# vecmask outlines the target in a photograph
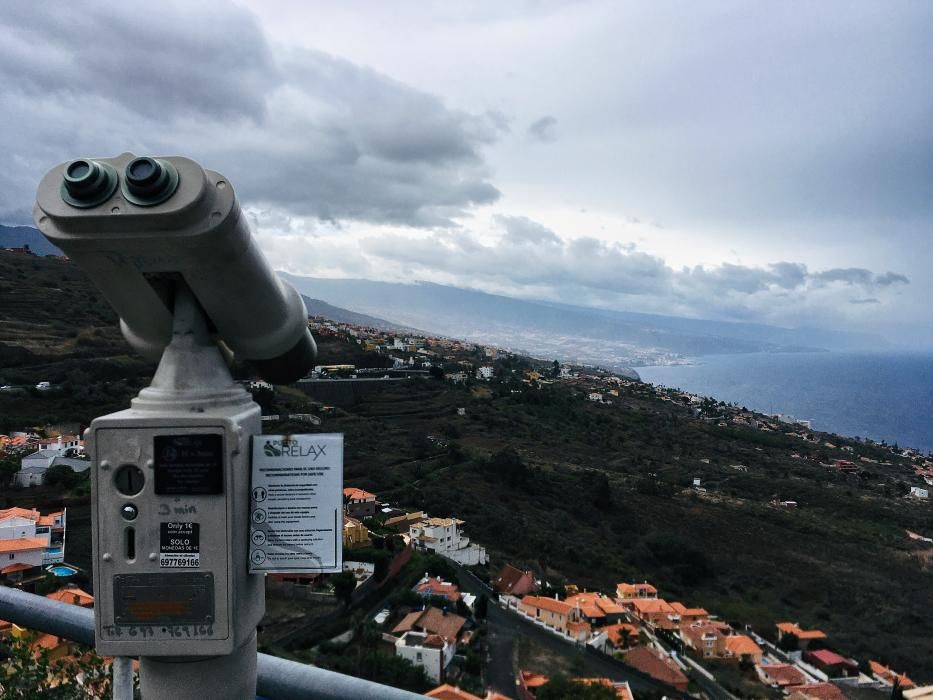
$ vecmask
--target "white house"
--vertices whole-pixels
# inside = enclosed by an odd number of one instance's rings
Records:
[[[66,519],[66,511],[62,510],[43,515],[37,510],[14,507],[0,511],[0,575],[10,576],[15,580],[22,577],[22,572],[32,568],[64,561],[64,550]]]
[[[915,486],[910,488],[910,496],[915,498],[922,499],[928,499],[929,495],[929,490]]]
[[[494,368],[490,366],[482,366],[477,369],[475,375],[477,379],[488,380],[492,379],[494,375]]]
[[[460,526],[466,522],[455,518],[435,518],[431,517],[410,526],[409,533],[413,546],[417,549],[436,553],[451,559],[456,562],[465,565],[485,564],[487,560],[486,551],[482,546],[470,543],[469,538],[461,534]]]
[[[14,475],[13,482],[16,486],[24,488],[44,484],[46,473],[51,466],[62,465],[67,466],[77,473],[87,471],[91,465],[89,460],[70,458],[62,456],[64,448],[60,449],[41,449],[28,455],[21,460],[21,469]]]
[[[40,467],[47,469],[51,466],[56,457],[60,456],[63,453],[57,449],[40,449],[28,455],[21,459],[21,469],[25,469],[31,467]]]
[[[14,485],[21,488],[26,488],[34,486],[41,486],[44,482],[47,468],[42,466],[32,466],[21,469],[14,474],[13,481]]]
[[[427,676],[436,683],[441,683],[444,673],[455,655],[455,645],[447,642],[439,635],[411,630],[407,632],[396,641],[396,655],[406,659],[414,665],[424,668]]]
[[[590,392],[587,397],[589,401],[598,402],[603,402],[603,394],[596,392]]]

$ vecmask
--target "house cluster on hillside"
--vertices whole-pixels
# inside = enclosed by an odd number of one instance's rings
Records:
[[[897,683],[903,690],[915,686],[906,674],[896,672],[872,660],[866,662],[870,670],[843,656],[827,644],[827,635],[821,631],[804,629],[795,623],[781,622],[776,627],[777,644],[772,644],[751,632],[737,630],[702,607],[690,607],[678,601],[668,601],[659,596],[657,588],[648,582],[618,583],[614,597],[594,592],[578,592],[575,586],[567,586],[563,594],[541,596],[532,572],[506,564],[491,582],[492,589],[499,593],[501,603],[565,639],[590,646],[620,658],[633,667],[683,692],[688,684],[686,657],[699,664],[714,660],[755,670],[760,681],[798,699],[809,698],[843,700],[842,686],[883,689]]]
[[[485,547],[472,542],[464,533],[462,527],[466,521],[451,517],[432,517],[422,511],[406,512],[378,503],[376,495],[359,488],[347,487],[344,491],[344,543],[349,549],[369,545],[371,541],[370,532],[363,521],[378,514],[381,518],[380,527],[400,534],[415,550],[441,555],[461,565],[482,565],[488,561]]]
[[[84,457],[84,442],[78,435],[57,433],[49,437],[43,437],[31,432],[17,432],[9,435],[0,435],[0,456],[12,455],[20,459],[20,469],[14,474],[11,485],[22,488],[42,485],[50,468],[61,465],[66,466],[76,473],[87,472],[91,462]]]
[[[0,581],[3,585],[22,586],[44,576],[43,567],[59,564],[64,561],[66,522],[66,509],[42,515],[37,509],[13,507],[0,511]]]

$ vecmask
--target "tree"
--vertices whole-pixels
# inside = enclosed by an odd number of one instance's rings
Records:
[[[348,608],[352,599],[352,595],[356,587],[356,580],[353,572],[348,571],[344,571],[331,576],[330,583],[334,591],[335,596],[345,604]]]
[[[45,474],[45,483],[50,486],[61,486],[67,490],[75,486],[86,477],[77,473],[69,466],[64,464],[59,464],[49,467]]]
[[[31,631],[20,636],[11,635],[3,639],[0,648],[3,658],[3,670],[0,676],[0,697],[12,700],[85,700],[110,696],[111,670],[95,652],[73,644],[74,653],[61,659],[51,660],[49,650],[43,648],[36,652],[34,642],[38,634]]]
[[[0,456],[0,484],[4,487],[10,483],[14,474],[21,468],[21,459],[19,455],[14,453],[8,453]]]

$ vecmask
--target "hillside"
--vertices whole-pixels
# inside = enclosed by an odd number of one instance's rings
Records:
[[[735,624],[750,624],[764,636],[772,636],[774,622],[787,619],[825,629],[833,646],[860,659],[875,658],[907,671],[916,680],[933,682],[933,604],[933,558],[931,550],[906,538],[905,529],[933,536],[933,512],[928,504],[910,503],[902,494],[912,475],[907,461],[880,448],[822,434],[817,441],[695,418],[690,407],[641,383],[624,384],[610,406],[586,401],[583,386],[526,384],[520,374],[533,361],[508,355],[496,363],[503,380],[459,386],[432,379],[389,382],[351,400],[325,418],[320,430],[346,434],[346,481],[393,503],[465,519],[467,535],[491,549],[496,566],[505,560],[530,566],[552,583],[566,581],[610,591],[618,581],[650,579],[668,596],[705,607]],[[5,300],[0,327],[7,354],[28,353],[16,367],[0,364],[0,383],[62,382],[54,392],[0,393],[0,430],[46,421],[81,420],[124,406],[153,369],[133,356],[115,329],[116,320],[78,269],[65,262],[0,254],[0,299]],[[318,337],[322,362],[378,366],[386,357],[365,352],[347,337]],[[314,411],[313,384],[277,388],[268,413]],[[820,465],[861,456],[871,459],[856,477]],[[799,502],[796,510],[778,509],[768,504],[775,497]],[[705,491],[690,487],[698,477]]]
[[[51,243],[36,229],[30,226],[10,226],[0,225],[0,248],[17,248],[27,246],[37,255],[41,256],[50,255],[60,256],[64,253]]]
[[[466,520],[468,534],[497,553],[497,560],[529,565],[551,582],[570,581],[589,589],[613,590],[617,581],[650,579],[672,598],[708,608],[740,626],[749,623],[761,634],[773,638],[775,622],[787,619],[826,630],[833,645],[856,657],[881,657],[923,679],[933,679],[931,550],[918,547],[905,536],[905,528],[929,533],[933,523],[929,506],[907,503],[898,484],[910,476],[905,465],[874,466],[861,477],[848,477],[819,466],[843,453],[774,432],[769,434],[692,419],[687,407],[659,399],[648,386],[627,388],[612,407],[587,402],[581,393],[564,387],[536,388],[521,383],[460,388],[437,382],[424,382],[369,395],[324,427],[347,435],[346,482],[369,490],[392,502]],[[797,510],[782,510],[768,504],[775,497],[799,502]],[[439,448],[427,435],[440,436],[449,445]],[[691,489],[693,478],[700,478],[706,491]],[[833,438],[837,448],[851,443]]]
[[[341,308],[318,299],[313,299],[302,295],[309,316],[316,316],[339,322],[349,323],[361,326],[375,328],[380,330],[406,332],[424,332],[379,318]]]
[[[812,349],[847,350],[884,347],[884,341],[877,337],[812,329],[789,329],[750,323],[723,322],[598,309],[561,304],[530,301],[424,282],[401,284],[352,279],[321,279],[284,274],[286,278],[302,293],[434,332],[497,345],[541,357],[558,357],[563,360],[596,364],[616,369],[666,361],[668,355],[689,356]]]

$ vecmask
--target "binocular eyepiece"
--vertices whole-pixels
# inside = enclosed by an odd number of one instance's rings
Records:
[[[140,156],[129,162],[124,169],[121,192],[127,201],[138,206],[152,206],[162,203],[172,196],[178,188],[179,178],[177,170],[170,161]],[[67,164],[63,172],[61,193],[63,200],[72,206],[80,208],[89,208],[97,206],[110,198],[117,189],[119,177],[113,166],[104,162],[86,159],[78,159]]]
[[[119,313],[124,337],[143,355],[157,360],[172,337],[172,312],[153,282],[167,273],[181,275],[220,337],[235,354],[250,361],[263,379],[284,384],[302,377],[315,363],[316,347],[308,328],[306,310],[300,294],[274,274],[252,237],[233,190],[223,176],[183,157],[139,157],[127,152],[114,158],[73,160],[53,168],[40,183],[34,215],[40,231],[90,274],[113,308]]]

